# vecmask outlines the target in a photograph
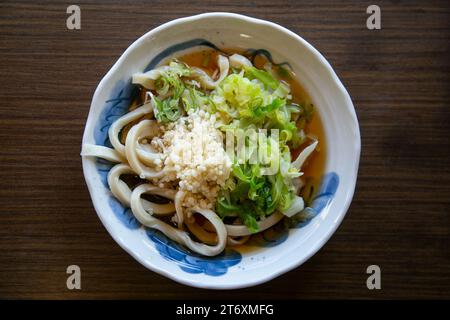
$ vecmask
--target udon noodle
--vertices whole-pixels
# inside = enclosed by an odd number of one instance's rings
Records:
[[[304,125],[311,113],[308,107],[292,102],[288,84],[278,79],[270,64],[258,70],[245,55],[234,54],[227,56],[216,53],[214,61],[208,61],[208,68],[193,66],[174,60],[148,72],[133,75],[132,82],[141,88],[144,98],[141,105],[133,109],[112,123],[108,132],[112,148],[89,144],[82,145],[82,156],[102,158],[115,164],[108,173],[108,184],[111,192],[125,207],[129,207],[135,217],[143,226],[159,230],[169,238],[202,255],[211,256],[220,254],[226,246],[234,246],[244,244],[251,235],[271,228],[282,219],[297,216],[304,208],[304,200],[298,193],[303,184],[301,168],[317,147],[318,141],[307,136]],[[246,163],[240,164],[232,161],[225,152],[225,130],[234,130],[238,128],[280,129],[280,152],[281,156],[276,173],[269,177],[262,176],[257,166]],[[208,137],[190,157],[201,162],[191,165],[183,157],[180,162],[178,151],[187,153],[186,144],[198,144],[197,135],[198,131]],[[299,155],[292,162],[290,149],[301,148]],[[125,176],[132,176],[139,181],[133,185],[124,180]],[[276,148],[272,138],[265,139],[267,148]],[[205,156],[195,158],[199,153]]]

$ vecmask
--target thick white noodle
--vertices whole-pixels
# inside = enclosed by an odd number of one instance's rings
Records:
[[[316,140],[310,145],[304,149],[302,151],[298,156],[296,160],[292,162],[292,166],[299,170],[300,170],[306,160],[312,153],[315,149],[318,143],[318,141]]]
[[[213,89],[217,87],[224,78],[228,75],[229,69],[229,62],[227,57],[220,55],[219,54],[217,63],[219,67],[220,73],[219,78],[215,81],[203,70],[199,68],[193,67],[191,77],[197,78],[197,79],[204,88],[209,89]]]
[[[249,235],[247,236],[240,237],[236,237],[228,236],[227,239],[227,245],[230,246],[237,246],[242,245],[248,241],[250,237]]]
[[[152,194],[157,195],[170,200],[171,202],[163,204],[154,203],[145,199],[142,199],[144,209],[147,211],[152,212],[157,215],[162,215],[173,214],[176,210],[174,203],[177,191],[172,189],[163,188],[159,188]]]
[[[156,160],[162,160],[163,156],[161,153],[156,153],[158,152],[154,151],[152,147],[148,145],[144,146],[139,144],[136,150],[138,157],[142,162],[147,164],[154,165]]]
[[[120,142],[119,138],[119,134],[123,127],[129,123],[133,121],[137,120],[143,116],[152,112],[153,111],[152,102],[148,102],[132,111],[126,114],[115,121],[111,125],[108,132],[110,141],[116,151],[121,155],[125,156],[125,146]]]
[[[143,163],[142,159],[143,160],[148,160],[147,157],[140,158],[139,155],[143,156],[143,153],[138,154],[137,150],[139,149],[139,141],[144,138],[152,138],[158,134],[158,126],[156,120],[143,120],[132,127],[128,132],[125,144],[125,154],[129,164],[132,169],[138,174],[140,178],[144,179],[148,179],[161,177],[164,173],[164,170],[157,170],[154,168],[146,166],[151,163]]]
[[[103,146],[88,144],[84,143],[82,146],[81,156],[87,156],[98,157],[109,161],[118,163],[122,162],[126,162],[126,158],[119,153],[114,149]]]
[[[217,235],[218,234],[207,231],[201,226],[194,222],[192,223],[186,223],[186,225],[191,233],[201,241],[207,244],[212,245],[216,244],[217,242]]]
[[[116,198],[126,207],[130,207],[130,202],[132,191],[125,182],[120,179],[120,176],[126,174],[131,174],[135,175],[135,173],[128,165],[124,164],[118,164],[112,168],[109,172],[108,177],[108,183],[111,191]],[[163,215],[171,214],[175,212],[175,207],[173,202],[175,197],[176,191],[169,189],[159,189],[159,192],[154,193],[172,201],[166,204],[162,204],[154,203],[144,199],[141,199],[143,207],[146,211],[154,214]]]
[[[125,182],[120,179],[120,176],[126,174],[135,174],[133,170],[129,166],[125,164],[119,164],[111,168],[108,174],[108,184],[112,193],[121,203],[127,207],[130,207],[131,190]]]
[[[192,240],[187,232],[173,227],[147,213],[142,205],[141,195],[145,193],[153,194],[158,188],[149,184],[143,184],[134,189],[131,196],[131,208],[133,213],[139,222],[145,226],[156,229],[164,233],[168,237],[173,240],[188,247],[190,249],[198,253],[208,256],[213,256],[218,254],[224,250],[227,240],[227,231],[222,221],[213,211],[199,208],[192,208],[191,210],[202,215],[213,225],[216,230],[217,236],[217,243],[214,245],[208,245],[201,243]]]
[[[234,54],[229,57],[229,60],[231,67],[239,69],[243,69],[247,67],[252,67],[252,64],[250,60],[243,56],[238,54]]]
[[[265,230],[271,227],[281,220],[283,218],[283,214],[277,211],[272,214],[265,219],[257,223],[258,225],[258,232],[264,231]],[[250,235],[252,234],[245,225],[227,225],[229,224],[225,225],[228,235],[231,236],[236,237],[240,237]]]
[[[215,244],[217,241],[217,236],[214,232],[214,227],[210,223],[206,222],[201,226],[194,222],[185,222],[190,232],[203,242],[209,244]],[[239,237],[227,236],[227,246],[238,246],[243,244],[249,240],[250,235]]]
[[[176,194],[174,202],[175,203],[176,215],[175,219],[177,224],[178,228],[181,229],[183,228],[184,218],[184,211],[182,205],[182,203],[186,194],[182,191],[178,191]]]
[[[162,66],[144,73],[137,73],[133,74],[132,79],[132,83],[134,84],[138,84],[144,87],[144,88],[154,90],[155,88],[154,81],[158,79],[164,72],[170,69],[170,67],[168,66]]]

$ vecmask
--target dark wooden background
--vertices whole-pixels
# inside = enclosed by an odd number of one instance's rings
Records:
[[[382,30],[370,31],[366,28],[366,9],[373,1],[194,1],[123,1],[78,1],[82,14],[82,30],[70,31],[66,29],[66,8],[72,1],[0,1],[0,298],[154,298],[450,298],[450,148],[450,67],[450,17],[448,1],[375,1],[382,9]],[[208,11],[231,11],[274,21],[298,33],[316,47],[331,63],[352,97],[361,127],[362,150],[357,190],[350,209],[340,228],[322,250],[301,267],[265,284],[247,289],[215,292],[183,286],[145,269],[118,246],[107,233],[94,212],[83,177],[79,152],[85,122],[93,93],[99,81],[130,43],[149,30],[171,19]],[[382,268],[382,291],[369,291],[366,287],[366,267],[373,263]],[[82,291],[66,290],[66,266],[78,264],[82,270]]]

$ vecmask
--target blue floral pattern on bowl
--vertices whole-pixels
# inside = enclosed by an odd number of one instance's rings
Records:
[[[153,243],[161,256],[168,260],[176,262],[179,267],[186,272],[195,274],[202,273],[211,276],[219,276],[225,274],[229,267],[239,264],[242,259],[241,253],[233,249],[227,249],[219,255],[214,257],[205,257],[192,252],[173,241],[157,230],[147,229],[146,234]],[[94,137],[96,144],[111,147],[108,135],[108,130],[112,123],[127,112],[130,103],[138,93],[136,87],[132,85],[129,78],[116,84],[111,98],[105,102],[106,106],[100,115],[99,120],[94,130]],[[339,183],[339,177],[335,172],[325,174],[320,184],[319,190],[313,199],[310,207],[305,208],[306,219],[293,228],[299,228],[305,226],[329,204],[337,190]],[[289,231],[280,224],[272,228],[253,236],[248,245],[262,247],[274,247],[285,241],[288,237]],[[167,48],[150,61],[145,70],[150,70],[165,58],[176,52],[197,46],[205,46],[218,49],[215,45],[204,39],[194,39]],[[142,227],[132,213],[130,208],[126,208],[111,195],[108,203],[116,216],[127,228],[136,229]],[[108,161],[98,159],[96,166],[102,182],[108,188],[107,175],[112,166]],[[261,49],[249,49],[249,52],[265,55],[269,60],[273,62],[271,54],[267,50]],[[284,62],[276,65],[290,65]]]
[[[305,221],[301,222],[294,227],[296,228],[304,227],[306,225],[326,207],[330,203],[334,196],[337,190],[339,183],[339,176],[334,172],[329,172],[323,176],[319,185],[318,191],[313,198],[311,206],[305,208],[306,217]]]
[[[155,243],[155,247],[162,256],[167,259],[176,262],[181,269],[190,273],[203,273],[212,276],[219,276],[225,274],[229,267],[236,265],[241,261],[242,257],[238,251],[230,249],[227,249],[219,255],[212,257],[207,257],[191,252],[175,242],[171,240],[158,230],[151,229],[147,229],[147,236]]]

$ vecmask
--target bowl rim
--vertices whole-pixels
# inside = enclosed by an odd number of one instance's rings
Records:
[[[286,34],[303,45],[316,57],[326,70],[328,75],[334,83],[345,101],[346,109],[349,113],[350,118],[353,122],[353,126],[355,161],[353,176],[347,188],[346,198],[339,216],[320,239],[314,245],[302,259],[294,260],[291,264],[269,271],[262,277],[239,283],[231,284],[216,284],[212,281],[208,282],[197,281],[181,275],[183,273],[172,273],[144,259],[131,248],[114,230],[110,222],[101,212],[100,204],[94,200],[94,190],[93,181],[88,176],[87,159],[82,157],[83,172],[93,205],[98,216],[110,235],[118,245],[143,266],[163,276],[185,285],[207,289],[236,289],[254,286],[267,282],[281,275],[298,267],[308,260],[321,249],[336,231],[349,209],[355,191],[360,158],[361,150],[361,141],[359,125],[355,109],[349,94],[330,64],[321,53],[299,35],[288,29],[273,22],[240,14],[225,12],[209,12],[179,18],[166,22],[147,32],[134,41],[127,48],[104,76],[97,86],[93,96],[86,122],[82,143],[86,143],[88,132],[88,124],[93,121],[94,102],[98,100],[101,90],[120,66],[132,51],[153,35],[164,29],[176,25],[213,17],[238,19],[253,24],[266,26]]]

